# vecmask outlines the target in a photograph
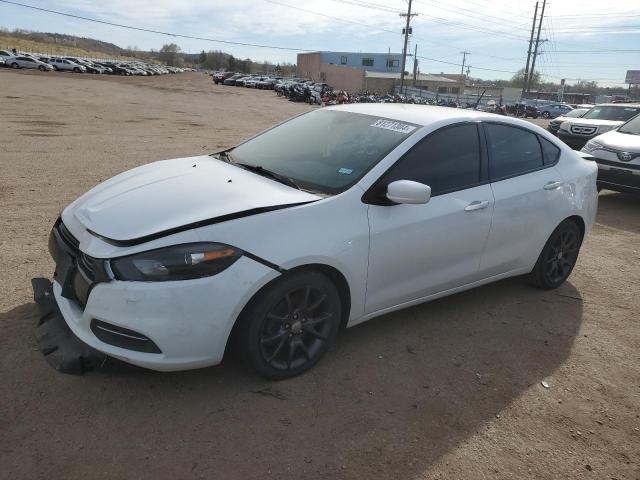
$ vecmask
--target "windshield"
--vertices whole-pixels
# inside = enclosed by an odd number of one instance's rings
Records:
[[[623,133],[638,135],[640,135],[640,114],[621,126],[618,130],[618,132]]]
[[[260,135],[238,146],[231,151],[233,162],[262,168],[290,179],[302,188],[323,193],[334,194],[344,191],[356,182],[370,169],[417,129],[417,125],[378,117],[343,111],[321,109],[299,116]]]
[[[562,116],[571,118],[582,117],[588,110],[589,109],[584,109],[578,108],[567,112]]]
[[[640,107],[621,106],[598,106],[594,107],[581,118],[590,119],[608,120],[617,121],[626,121],[639,113],[640,113]]]

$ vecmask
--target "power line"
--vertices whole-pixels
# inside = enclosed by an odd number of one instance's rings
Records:
[[[13,5],[44,12],[91,22],[133,30],[179,38],[183,38],[218,43],[233,45],[280,50],[304,52],[314,52],[319,50],[304,49],[271,45],[240,42],[210,38],[192,36],[132,26],[111,22],[96,19],[62,12],[54,10],[37,7],[8,0],[0,0],[1,3]]]
[[[328,18],[346,23],[353,24],[366,27],[370,29],[373,29],[392,34],[397,35],[396,31],[379,27],[374,26],[360,22],[349,20],[344,19],[337,17],[306,9],[279,2],[275,0],[263,0],[269,3],[275,4],[280,6],[297,10]]]

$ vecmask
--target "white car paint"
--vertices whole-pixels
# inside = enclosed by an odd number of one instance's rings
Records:
[[[220,274],[195,280],[160,282],[113,281],[95,284],[84,310],[61,295],[60,285],[54,282],[54,295],[69,326],[81,340],[98,350],[131,363],[158,370],[181,370],[220,363],[228,336],[239,314],[256,292],[287,269],[313,264],[331,267],[344,277],[351,295],[347,327],[394,310],[503,278],[530,272],[551,232],[565,217],[580,216],[588,232],[594,221],[597,206],[596,163],[584,160],[548,132],[523,120],[457,109],[413,105],[357,104],[330,108],[416,124],[418,128],[345,192],[326,197],[300,191],[209,157],[195,157],[153,163],[116,176],[83,195],[62,212],[62,221],[80,243],[80,250],[91,257],[109,259],[183,243],[209,241],[231,245],[271,263],[276,269],[245,256]],[[562,151],[557,165],[531,173],[438,196],[423,205],[373,206],[362,201],[363,194],[403,155],[427,135],[447,125],[470,121],[508,124],[527,129],[552,142]],[[140,353],[102,343],[88,328],[92,317],[145,334],[161,348],[162,354]],[[292,206],[212,224],[196,224],[207,218],[287,204]],[[119,246],[104,239],[127,240],[153,235],[144,243]],[[191,222],[197,225],[184,231],[171,230]],[[152,236],[168,229],[168,235]]]

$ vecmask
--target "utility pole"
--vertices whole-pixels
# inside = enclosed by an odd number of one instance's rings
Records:
[[[417,43],[415,46],[414,53],[414,57],[413,76],[413,86],[416,87],[417,73],[418,64],[417,53]]]
[[[529,76],[529,70],[530,60],[532,52],[532,47],[535,28],[537,16],[538,7],[539,3],[536,2],[532,24],[529,44],[526,65],[524,73],[523,83],[521,95],[521,99],[523,99],[527,87]]]
[[[539,21],[538,28],[535,45],[535,48],[533,56],[531,70],[528,81],[527,87],[527,91],[530,91],[531,84],[534,74],[536,59],[538,53],[538,49],[540,41],[540,37],[545,8],[546,4],[546,0],[543,0],[543,4]]]
[[[406,16],[406,25],[404,31],[404,43],[402,61],[400,91],[401,94],[404,86],[404,82],[406,63],[407,49],[408,43],[408,39],[410,28],[410,20],[412,16],[416,16],[417,14],[411,14],[412,0],[408,0],[408,10],[406,14],[400,14],[401,18]]]
[[[461,86],[458,93],[457,97],[456,102],[458,102],[460,94],[464,93],[464,89],[465,81],[464,71],[466,60],[466,56],[471,54],[469,52],[464,51],[459,53],[463,54],[463,59],[460,77],[461,81]]]

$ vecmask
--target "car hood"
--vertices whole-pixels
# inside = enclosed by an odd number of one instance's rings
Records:
[[[604,146],[614,150],[635,153],[640,153],[640,135],[627,134],[616,131],[610,131],[599,136],[593,139]]]
[[[616,126],[620,125],[624,123],[624,121],[608,120],[593,119],[573,118],[567,118],[565,121],[569,124],[573,125],[596,126],[606,125],[607,126]]]
[[[98,185],[80,197],[66,208],[62,216],[64,222],[71,215],[86,228],[104,239],[124,243],[140,243],[163,232],[169,233],[181,227],[231,219],[233,215],[248,215],[317,200],[321,197],[291,187],[208,156],[199,156],[151,163],[120,174]]]

